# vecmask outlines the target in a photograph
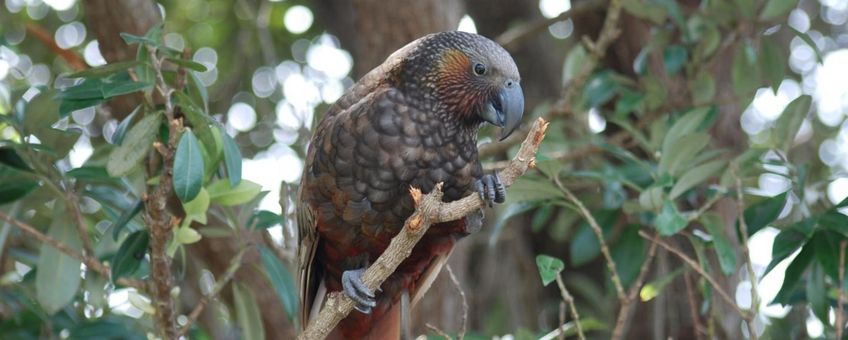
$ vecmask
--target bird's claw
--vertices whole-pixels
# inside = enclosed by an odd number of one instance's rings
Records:
[[[362,282],[362,275],[365,271],[365,268],[344,271],[342,274],[342,280],[341,280],[344,293],[356,303],[354,308],[358,311],[364,314],[369,314],[376,305],[375,293]]]
[[[475,187],[482,200],[490,206],[494,203],[503,203],[505,200],[505,188],[496,174],[488,174],[483,176],[475,182]]]

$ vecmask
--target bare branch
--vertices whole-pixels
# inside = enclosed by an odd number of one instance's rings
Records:
[[[748,280],[751,285],[750,293],[751,295],[751,313],[742,316],[746,318],[746,323],[749,333],[749,338],[753,340],[757,340],[758,338],[754,324],[754,319],[758,313],[759,305],[759,296],[757,288],[758,282],[751,258],[750,254],[747,224],[744,217],[744,205],[743,188],[741,180],[736,172],[736,165],[731,166],[731,173],[735,179],[737,196],[736,198],[738,219],[740,232],[742,236],[742,243],[741,247],[743,252],[746,267],[748,274]]]
[[[418,189],[412,188],[410,191],[417,208],[405,222],[401,231],[393,238],[385,251],[366,271],[362,276],[363,283],[370,289],[375,290],[393,273],[403,260],[409,256],[413,248],[433,223],[457,220],[483,207],[484,203],[477,194],[473,194],[456,201],[447,203],[442,202],[442,185],[440,182],[430,193],[423,195]],[[342,292],[332,292],[329,296],[319,315],[309,323],[308,327],[299,335],[298,339],[324,339],[329,333],[354,307],[354,302]],[[545,135],[548,123],[540,118],[534,124],[510,167],[503,170],[498,175],[504,185],[509,186],[530,167],[533,166],[536,152]]]
[[[740,308],[735,302],[733,298],[726,292],[714,278],[704,271],[696,261],[690,258],[682,251],[663,241],[658,238],[651,237],[647,232],[642,230],[638,232],[640,236],[657,244],[680,258],[685,263],[710,283],[713,288],[719,295],[723,299],[739,313],[743,318],[747,318],[747,313]]]
[[[652,242],[645,260],[641,266],[639,274],[629,290],[626,298],[620,307],[616,322],[610,340],[618,340],[623,338],[626,326],[630,319],[635,306],[635,302],[645,280],[649,272],[652,262],[656,255],[658,244],[654,242]],[[658,237],[656,234],[654,238]]]
[[[555,181],[558,186],[565,194],[569,201],[576,206],[581,215],[585,218],[598,239],[605,261],[611,276],[612,281],[616,289],[617,295],[620,302],[623,303],[627,298],[617,270],[615,262],[612,257],[611,253],[606,243],[602,228],[582,202],[555,177]]]
[[[468,307],[466,295],[459,282],[459,281],[453,272],[451,267],[448,263],[446,266],[446,270],[449,275],[449,277],[452,282],[460,295],[462,306],[462,312],[461,327],[457,337],[458,340],[463,340],[466,332],[467,326]]]
[[[575,324],[577,333],[580,340],[585,340],[585,337],[580,320],[579,314],[576,308],[573,298],[565,286],[560,272],[556,277],[556,281],[560,291],[563,300],[569,307],[569,309]]]
[[[83,263],[88,268],[107,278],[111,277],[111,271],[110,267],[100,262],[95,258],[83,254],[65,244],[42,233],[34,227],[26,223],[13,218],[3,212],[0,212],[0,219],[5,221],[14,225],[40,242],[48,244],[68,256]],[[121,285],[132,287],[140,291],[146,291],[145,285],[140,281],[124,278],[118,278],[115,282]]]

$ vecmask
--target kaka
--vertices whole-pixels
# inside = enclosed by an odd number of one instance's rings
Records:
[[[360,281],[364,269],[380,256],[414,210],[408,188],[415,187],[429,193],[438,182],[443,182],[444,201],[449,202],[477,192],[484,201],[502,203],[506,192],[496,175],[483,173],[477,150],[478,129],[485,121],[502,128],[501,139],[509,135],[520,123],[524,105],[518,70],[511,57],[501,46],[483,36],[461,32],[443,32],[422,37],[395,52],[351,87],[323,116],[309,145],[298,200],[298,210],[301,316],[304,327],[320,310],[328,292],[342,291],[358,303],[356,309],[332,331],[330,338],[357,339],[399,339],[402,298],[414,305],[426,291],[441,269],[457,239],[481,227],[482,212],[460,220],[433,225],[408,257],[375,293],[371,291]]]

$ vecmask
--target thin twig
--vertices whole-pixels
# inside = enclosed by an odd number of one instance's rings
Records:
[[[566,306],[565,302],[560,302],[559,307],[559,325],[563,325],[567,322],[565,321],[566,315]],[[557,336],[559,340],[564,340],[565,338],[565,332],[559,332],[558,336]]]
[[[580,340],[585,340],[585,336],[583,332],[582,326],[578,312],[573,298],[569,292],[564,284],[562,277],[559,272],[556,277],[556,281],[560,291],[563,300],[569,307],[569,309],[575,324],[577,333]]]
[[[508,50],[513,50],[521,41],[542,31],[546,28],[555,23],[566,20],[579,15],[602,8],[607,1],[599,0],[587,1],[580,2],[568,10],[552,18],[547,18],[516,27],[505,32],[500,35],[494,40]]]
[[[640,236],[657,244],[680,258],[684,262],[710,283],[713,288],[719,295],[723,299],[739,313],[743,318],[747,318],[747,313],[740,308],[735,302],[733,298],[721,287],[719,283],[702,268],[698,263],[687,256],[684,252],[657,238],[653,237],[643,230],[638,232]]]
[[[67,63],[73,70],[78,71],[84,70],[88,67],[83,58],[72,49],[64,49],[58,46],[54,39],[52,34],[40,26],[34,21],[28,21],[25,26],[27,33],[35,38]]]
[[[698,310],[698,303],[696,297],[694,293],[694,289],[692,280],[690,272],[684,272],[684,280],[686,288],[688,305],[694,328],[695,338],[698,340],[702,339],[702,334],[705,333],[704,327],[701,323],[700,316]]]
[[[85,255],[70,247],[64,243],[53,238],[41,232],[34,227],[26,223],[13,218],[5,213],[0,211],[0,219],[17,227],[24,232],[33,237],[40,242],[50,245],[66,255],[86,265],[86,267],[107,278],[111,277],[111,271],[110,267],[102,263],[95,258]],[[146,291],[144,283],[136,280],[125,278],[118,278],[115,282],[121,285],[132,287],[140,291]]]
[[[84,254],[91,257],[94,253],[92,243],[88,232],[88,228],[80,209],[80,203],[78,197],[68,188],[65,196],[67,203],[67,209],[74,218],[78,233],[83,245]]]
[[[651,265],[656,255],[658,244],[652,241],[645,260],[640,268],[640,271],[636,279],[628,291],[627,297],[621,305],[613,331],[610,340],[618,340],[623,338],[626,326],[630,319],[635,306],[635,302],[645,280],[650,270]]]
[[[451,266],[448,263],[445,267],[451,281],[456,289],[460,295],[462,308],[462,312],[461,325],[460,330],[457,336],[457,340],[463,340],[466,332],[467,326],[468,307],[466,295],[464,291],[461,286],[459,281],[452,270]]]
[[[606,243],[602,228],[600,226],[586,207],[575,195],[560,182],[559,178],[554,178],[557,185],[565,194],[568,200],[575,205],[580,213],[587,221],[598,239],[602,253],[605,259],[606,264],[610,272],[612,281],[615,287],[619,301],[623,303],[626,299],[626,294],[617,271],[616,264]]]
[[[845,273],[846,251],[846,246],[848,246],[848,241],[844,240],[840,242],[840,262],[838,274],[839,278],[839,289],[838,304],[836,312],[835,328],[836,334],[836,339],[842,339],[845,321],[844,306],[846,296],[845,293]]]
[[[754,320],[758,312],[759,308],[758,280],[756,276],[750,254],[747,224],[744,217],[744,205],[743,188],[741,180],[736,172],[736,166],[731,166],[731,171],[736,183],[736,198],[738,218],[740,232],[742,236],[742,249],[748,275],[748,279],[751,285],[750,291],[751,297],[751,312],[746,317],[746,324],[749,331],[749,337],[753,340],[757,340],[758,338],[754,324]]]
[[[199,300],[197,304],[189,314],[187,323],[180,328],[177,334],[178,337],[185,335],[193,324],[199,317],[210,300],[214,299],[225,286],[229,283],[240,268],[242,264],[242,259],[249,247],[243,247],[231,260],[228,267],[223,276],[215,284],[209,294],[205,295]]]
[[[442,337],[447,340],[452,340],[452,337],[448,334],[439,328],[429,323],[426,323],[425,326],[426,327]]]
[[[391,241],[384,253],[362,274],[362,282],[371,290],[375,290],[393,273],[403,260],[409,256],[413,248],[433,223],[457,220],[481,208],[484,204],[479,195],[473,194],[449,203],[442,202],[442,184],[438,183],[430,193],[424,195],[416,188],[409,189],[416,207],[412,215],[406,220],[402,229]],[[309,322],[308,327],[299,335],[298,339],[324,339],[337,324],[350,313],[355,303],[343,293],[333,291],[329,296],[318,316]],[[548,123],[540,118],[534,123],[530,133],[519,150],[511,166],[501,171],[498,175],[504,185],[509,186],[530,167],[534,166],[536,153],[544,137]]]

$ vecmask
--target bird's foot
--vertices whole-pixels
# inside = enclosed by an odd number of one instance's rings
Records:
[[[500,180],[496,174],[488,174],[483,176],[474,183],[475,187],[482,200],[490,206],[494,203],[503,203],[505,200],[505,186],[500,181]]]
[[[362,275],[366,270],[365,268],[344,271],[342,275],[342,285],[344,293],[356,303],[355,309],[361,313],[368,314],[371,312],[372,308],[376,306],[376,301],[374,292],[365,285],[362,281]]]

